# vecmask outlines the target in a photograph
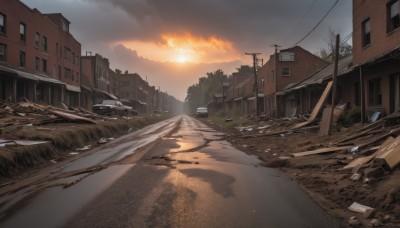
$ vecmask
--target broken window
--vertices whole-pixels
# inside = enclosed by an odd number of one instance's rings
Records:
[[[400,26],[400,5],[398,0],[394,0],[396,1],[390,1],[388,5],[387,6],[387,32],[391,32],[392,31]]]
[[[378,106],[382,105],[382,98],[381,83],[381,79],[372,79],[374,80],[370,80],[368,84],[368,94],[369,106]]]
[[[370,20],[369,18],[364,21],[363,20],[362,27],[362,40],[363,48],[371,43],[371,33]]]

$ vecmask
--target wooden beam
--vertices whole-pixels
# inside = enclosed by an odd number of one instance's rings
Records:
[[[311,151],[300,152],[296,153],[291,153],[292,156],[297,157],[305,156],[310,155],[326,153],[338,151],[345,150],[347,150],[353,147],[349,146],[345,146],[343,147],[335,147],[323,148]]]

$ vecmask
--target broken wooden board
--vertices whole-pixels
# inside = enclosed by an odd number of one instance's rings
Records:
[[[293,129],[302,128],[300,127],[306,126],[314,121],[320,111],[328,96],[332,88],[333,81],[330,81],[327,85],[325,89],[318,102],[314,108],[310,116],[306,122],[303,122],[296,125],[291,129]]]
[[[352,169],[358,166],[361,166],[368,163],[370,161],[378,154],[378,151],[373,154],[369,156],[357,158],[355,159],[344,167],[341,169],[346,170]]]
[[[399,163],[400,163],[400,136],[398,136],[393,142],[389,144],[377,151],[379,154],[376,158],[377,160],[381,160],[385,162],[391,170],[392,169]]]
[[[83,117],[69,113],[62,112],[60,111],[50,110],[48,111],[56,115],[64,118],[68,120],[82,122],[90,123],[95,124],[97,124],[97,122],[91,119]]]
[[[329,107],[323,109],[322,119],[320,125],[319,136],[325,136],[329,135],[331,120],[331,108]]]
[[[351,146],[345,146],[343,147],[335,147],[323,148],[311,151],[300,152],[296,153],[291,153],[292,156],[297,157],[305,156],[310,155],[326,153],[338,151],[345,150],[347,150],[351,148]]]

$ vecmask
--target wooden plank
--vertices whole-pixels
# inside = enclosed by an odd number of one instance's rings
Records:
[[[297,157],[305,156],[310,155],[325,153],[334,152],[336,151],[347,150],[353,147],[348,146],[345,146],[343,147],[335,147],[323,148],[311,151],[300,152],[296,153],[291,153],[292,156]]]
[[[62,111],[49,110],[49,112],[61,117],[65,118],[65,119],[74,121],[90,123],[95,124],[97,124],[97,122],[91,119],[83,117],[69,113],[61,112]]]
[[[322,119],[320,125],[319,136],[325,136],[329,135],[330,126],[331,122],[331,109],[330,107],[323,109]]]
[[[373,154],[369,156],[363,157],[362,157],[355,159],[348,164],[344,167],[341,169],[345,170],[352,169],[360,165],[364,165],[365,164],[372,160],[378,153],[378,151]]]
[[[294,126],[292,129],[295,129],[300,128],[309,124],[313,122],[320,111],[328,96],[330,91],[331,91],[333,81],[330,81],[327,85],[325,89],[318,102],[314,108],[308,120],[305,122],[300,123]]]
[[[379,154],[376,159],[378,160],[382,160],[387,164],[390,169],[392,169],[397,166],[396,165],[400,163],[400,136],[398,136],[393,142],[379,150],[376,152],[379,152]]]

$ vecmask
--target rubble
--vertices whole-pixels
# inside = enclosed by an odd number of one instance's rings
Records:
[[[321,126],[321,114],[304,118],[300,115],[295,118],[270,119],[259,121],[248,120],[248,123],[234,128],[224,128],[212,125],[222,131],[225,131],[229,141],[235,145],[256,145],[252,148],[241,146],[240,149],[250,154],[254,154],[263,161],[265,166],[278,168],[291,176],[293,180],[299,183],[314,195],[316,200],[329,211],[333,208],[343,208],[343,226],[368,226],[370,222],[364,219],[356,219],[348,220],[355,213],[346,209],[355,202],[362,206],[368,205],[367,209],[362,213],[367,217],[377,216],[380,227],[392,227],[400,224],[400,195],[398,191],[400,187],[400,171],[399,167],[400,157],[400,113],[396,112],[387,116],[381,115],[372,122],[364,125],[357,124],[345,125],[340,117],[345,115],[344,105],[335,108],[336,114],[334,127],[329,135],[319,133]],[[268,126],[263,133],[256,131],[247,131],[243,129],[258,129],[263,126]],[[394,214],[394,219],[390,219],[390,224],[382,218],[388,214]],[[321,105],[318,114],[324,109]]]

